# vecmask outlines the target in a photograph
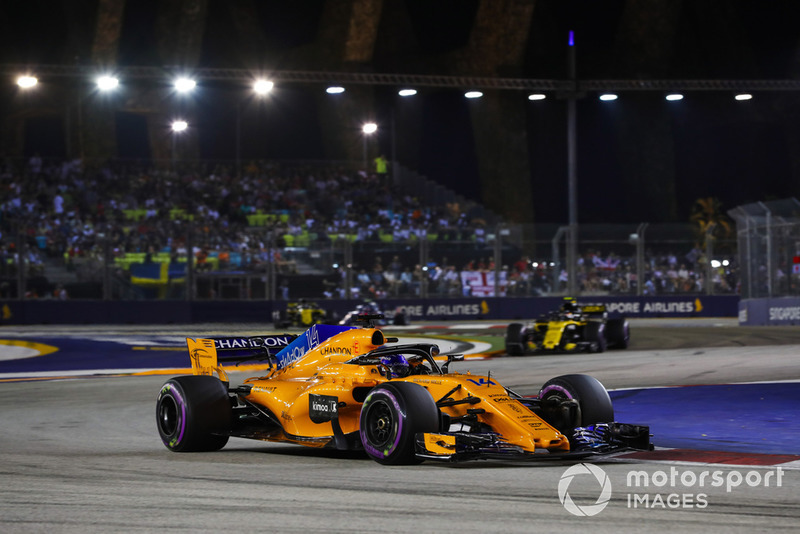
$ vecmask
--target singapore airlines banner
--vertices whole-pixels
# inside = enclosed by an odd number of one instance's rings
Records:
[[[185,301],[155,300],[145,301],[112,301],[70,300],[62,301],[38,299],[0,301],[0,325],[23,324],[153,324],[255,321],[270,323],[273,310],[286,309],[286,301],[253,300]],[[740,324],[800,324],[800,299],[773,299],[772,304],[745,300],[740,312],[738,296],[683,295],[642,297],[612,296],[594,296],[578,297],[579,305],[604,304],[610,316],[675,318],[682,317],[739,317]],[[377,301],[381,309],[403,311],[412,323],[419,321],[493,320],[498,321],[527,320],[558,309],[562,302],[562,297],[493,297],[493,278],[475,277],[471,286],[472,295],[463,297],[433,298],[381,299]],[[316,303],[326,311],[330,320],[334,322],[356,307],[360,300],[320,299]]]
[[[390,299],[378,302],[384,310],[396,309],[404,313],[412,321],[485,319],[496,320],[519,320],[534,319],[539,316],[558,309],[564,300],[560,297],[483,298],[474,296],[470,298]],[[739,296],[706,296],[686,295],[681,296],[647,297],[595,296],[579,297],[578,302],[582,305],[602,304],[606,306],[609,316],[668,318],[689,317],[736,317],[738,308]]]
[[[773,325],[800,325],[800,298],[786,297],[774,298],[748,299],[740,300],[738,311],[738,317],[740,325],[756,326]]]

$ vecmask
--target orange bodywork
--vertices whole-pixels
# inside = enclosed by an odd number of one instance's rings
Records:
[[[415,374],[402,378],[389,378],[390,374],[382,366],[347,363],[355,357],[369,352],[385,344],[387,340],[378,328],[358,328],[342,332],[324,341],[281,369],[274,369],[265,376],[247,379],[244,384],[249,387],[238,394],[241,400],[263,409],[279,422],[282,430],[268,435],[248,436],[271,441],[289,441],[311,446],[327,446],[335,436],[332,421],[314,423],[309,416],[310,395],[324,395],[338,398],[338,423],[343,434],[358,432],[362,402],[372,388],[389,380],[413,382],[426,388],[434,400],[458,401],[471,397],[472,402],[441,406],[439,410],[453,418],[465,416],[468,410],[482,423],[501,436],[502,441],[530,453],[543,449],[568,452],[570,447],[568,438],[514,398],[492,378],[468,373]],[[215,354],[212,361],[193,358],[194,374],[208,374],[212,370],[220,373],[220,378],[226,380],[223,370],[217,366]],[[191,354],[195,343],[206,351],[212,350],[206,340],[187,340]]]

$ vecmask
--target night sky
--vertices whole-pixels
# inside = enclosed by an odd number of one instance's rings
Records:
[[[620,93],[620,100],[604,104],[591,92],[578,102],[578,173],[582,222],[686,221],[693,202],[700,197],[717,196],[727,210],[744,203],[799,195],[800,94],[781,92],[756,93],[750,102],[734,102],[732,92],[689,92],[682,102],[666,102],[658,92]],[[572,29],[576,33],[578,77],[589,79],[796,79],[800,73],[800,2],[787,0],[651,0],[653,13],[633,22],[625,0],[536,0],[523,65],[498,76],[564,80],[567,74],[566,34]],[[417,116],[419,122],[412,131],[398,131],[398,161],[478,201],[481,191],[469,108],[481,102],[466,102],[460,89],[422,89],[413,102],[398,104],[393,87],[375,90],[376,120],[387,125],[391,111]],[[321,58],[297,53],[313,45],[323,25],[324,0],[296,2],[255,1],[256,23],[264,29],[265,40],[256,51],[243,36],[234,36],[228,0],[211,0],[199,63],[201,67],[263,68],[325,70]],[[480,5],[477,0],[385,0],[383,12],[403,12],[403,19],[382,16],[372,63],[358,68],[381,72],[461,74],[448,70],[448,54],[467,45]],[[97,1],[6,0],[0,11],[0,63],[61,64],[82,60],[74,52],[90,48]],[[326,156],[318,123],[317,85],[277,87],[269,105],[249,103],[242,128],[244,158],[322,159]],[[525,116],[534,211],[536,222],[564,222],[566,210],[566,102],[552,94],[543,102],[530,102],[519,92],[519,112]],[[211,160],[234,158],[235,103],[225,96],[229,88],[207,84],[193,98],[205,111],[198,127],[200,155]],[[160,65],[155,24],[159,0],[127,0],[118,55],[120,65]],[[121,112],[116,116],[120,158],[147,158],[146,128],[137,116]],[[57,156],[64,149],[54,124],[42,118],[29,124],[25,151]],[[653,209],[644,182],[674,176],[674,211]],[[652,127],[664,130],[653,138],[667,141],[662,148],[638,146]],[[386,155],[392,150],[387,128],[376,140]],[[72,28],[86,27],[86,32],[67,31],[65,22]]]

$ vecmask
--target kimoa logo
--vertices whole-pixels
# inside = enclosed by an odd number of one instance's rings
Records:
[[[562,476],[559,482],[558,489],[558,493],[560,501],[567,511],[576,516],[594,516],[601,512],[608,504],[610,500],[612,491],[610,480],[604,470],[597,466],[592,464],[581,463],[572,466],[567,469]],[[576,504],[570,496],[568,490],[573,478],[585,475],[591,475],[596,479],[601,488],[600,494],[595,504],[580,506]]]
[[[312,403],[312,409],[319,411],[329,412],[330,411],[336,411],[336,405],[330,404],[332,405],[324,404],[316,401]]]

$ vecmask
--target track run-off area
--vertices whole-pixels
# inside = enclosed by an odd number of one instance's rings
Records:
[[[591,373],[611,391],[617,420],[650,425],[656,451],[623,454],[591,464],[540,461],[520,463],[482,461],[457,464],[426,462],[418,466],[384,467],[358,454],[233,438],[221,452],[175,454],[163,447],[155,427],[155,398],[167,377],[188,372],[189,362],[183,341],[185,337],[264,334],[274,332],[270,325],[58,326],[3,327],[0,331],[0,447],[3,453],[0,523],[3,532],[173,531],[212,532],[234,529],[261,532],[532,532],[544,529],[590,529],[597,532],[682,530],[693,532],[735,532],[795,529],[800,513],[800,433],[796,424],[800,403],[800,329],[793,327],[740,327],[731,319],[673,320],[632,320],[630,349],[594,354],[504,356],[502,323],[424,324],[384,330],[402,341],[435,339],[444,352],[464,352],[468,358],[451,369],[486,374],[522,394],[535,394],[546,379],[567,373]],[[231,372],[231,382],[236,384],[251,374],[249,369]]]

